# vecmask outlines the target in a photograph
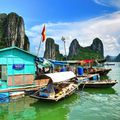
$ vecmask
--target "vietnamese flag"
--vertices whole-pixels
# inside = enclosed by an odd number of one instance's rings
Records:
[[[41,35],[42,33],[42,41],[43,43],[46,39],[46,31],[45,24],[43,28]]]

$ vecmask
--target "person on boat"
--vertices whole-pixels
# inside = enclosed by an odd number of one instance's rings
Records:
[[[49,82],[47,86],[47,89],[48,93],[54,92],[54,86],[51,79],[50,81],[49,79]]]
[[[55,91],[54,86],[51,79],[50,79],[46,89],[47,89],[48,94],[49,92],[49,97],[54,97],[55,95]]]
[[[67,71],[66,65],[65,65],[61,68],[60,72],[62,72]]]

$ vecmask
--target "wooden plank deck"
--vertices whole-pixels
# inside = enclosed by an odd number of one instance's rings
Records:
[[[34,86],[26,86],[20,87],[16,88],[18,87],[14,88],[10,88],[0,89],[0,93],[3,92],[8,92],[19,91],[32,90],[37,90],[41,87],[43,86],[36,85]]]

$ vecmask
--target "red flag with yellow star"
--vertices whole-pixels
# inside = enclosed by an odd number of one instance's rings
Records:
[[[42,33],[42,41],[43,43],[46,39],[46,29],[45,24],[43,28],[41,35]]]

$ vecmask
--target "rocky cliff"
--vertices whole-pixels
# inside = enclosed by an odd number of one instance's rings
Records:
[[[59,45],[55,44],[54,39],[50,38],[47,38],[46,40],[45,47],[44,58],[48,59],[52,59],[61,60],[63,59],[63,55],[61,53],[60,55],[59,49]]]
[[[84,47],[80,46],[78,41],[76,40],[78,39],[74,39],[71,43],[69,48],[69,52],[68,57],[67,55],[68,60],[77,60],[90,59],[94,59],[98,58],[99,59],[103,59],[104,54],[103,45],[102,41],[98,38],[97,38],[95,39],[94,39],[92,44],[90,46],[86,47]],[[48,59],[64,60],[65,57],[61,54],[60,55],[59,49],[59,45],[55,44],[54,40],[51,38],[47,38],[45,48],[44,57]]]
[[[106,59],[107,62],[120,62],[120,54],[116,55],[118,56],[111,56],[107,55],[105,59]]]
[[[104,52],[103,45],[102,41],[98,38],[95,38],[93,41],[93,42],[90,47],[91,50],[99,52],[102,56],[103,58],[104,56]]]
[[[25,31],[24,22],[23,18],[15,13],[9,13],[11,14],[6,15],[8,14],[0,14],[0,48],[3,48],[12,46],[16,46],[25,50],[29,50],[30,43],[29,42],[28,38],[25,34]]]
[[[77,40],[78,39],[74,39],[71,43],[69,49],[68,59],[75,60],[80,59],[78,60],[87,59],[96,59],[96,58],[100,59],[104,58],[104,54],[103,45],[102,41],[98,38],[96,38],[92,41],[94,42],[90,45],[91,46],[85,47],[80,46]]]
[[[71,43],[69,48],[69,52],[68,57],[70,60],[72,57],[72,60],[75,56],[75,58],[79,55],[80,51],[82,48],[79,44],[77,40],[78,39],[74,39]]]
[[[113,56],[107,55],[105,58],[107,62],[114,62],[116,58],[116,56]]]
[[[120,62],[120,53],[114,60],[114,62]]]

